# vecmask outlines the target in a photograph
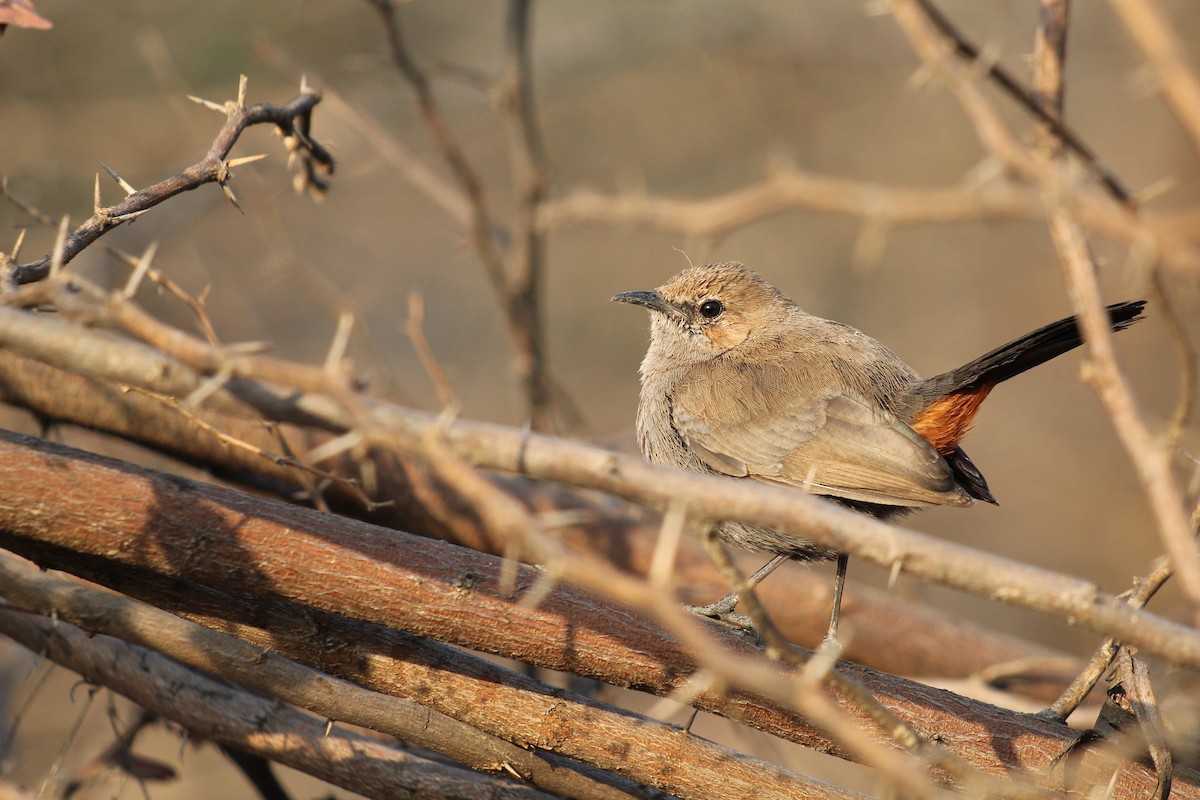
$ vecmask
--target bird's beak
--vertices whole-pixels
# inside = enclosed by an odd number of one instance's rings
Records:
[[[611,298],[612,301],[644,306],[652,310],[661,312],[668,315],[685,316],[681,310],[667,301],[656,291],[631,291],[618,294]]]

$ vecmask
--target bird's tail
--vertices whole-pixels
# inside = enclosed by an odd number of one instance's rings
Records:
[[[923,382],[919,394],[930,398],[998,384],[1046,362],[1079,346],[1083,342],[1076,317],[1068,317],[1040,328],[994,350],[954,370],[930,378]],[[1117,303],[1106,307],[1113,331],[1120,331],[1141,320],[1146,300]]]
[[[1076,317],[1070,317],[1047,325],[998,348],[956,369],[927,379],[916,386],[910,395],[911,423],[914,430],[932,444],[944,456],[953,453],[970,428],[980,405],[994,386],[1073,349],[1083,343]],[[1140,320],[1146,301],[1131,301],[1107,306],[1111,327],[1117,332]]]

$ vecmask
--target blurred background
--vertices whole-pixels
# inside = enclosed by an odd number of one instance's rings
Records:
[[[48,33],[11,29],[0,41],[0,168],[12,193],[54,218],[90,216],[94,175],[102,161],[140,188],[201,159],[223,120],[184,97],[234,98],[240,73],[249,76],[249,101],[284,102],[296,93],[301,72],[328,97],[316,110],[313,133],[333,148],[339,166],[323,204],[293,193],[281,148],[264,127],[249,131],[233,154],[269,153],[269,159],[238,169],[232,185],[246,213],[240,215],[214,186],[173,200],[107,236],[103,243],[134,253],[160,241],[155,266],[196,295],[210,286],[209,312],[224,341],[266,340],[285,357],[322,361],[341,310],[359,315],[352,356],[380,393],[434,410],[437,398],[404,332],[410,292],[425,298],[425,332],[468,417],[521,425],[524,416],[495,297],[460,227],[407,179],[388,152],[394,142],[440,171],[443,166],[402,79],[391,63],[379,19],[367,2],[38,0],[38,10],[56,24]],[[814,173],[901,186],[946,186],[969,180],[985,154],[954,100],[934,83],[913,80],[919,63],[891,18],[864,2],[558,0],[536,7],[533,26],[534,83],[556,196],[580,188],[699,199],[752,184],[780,161]],[[645,313],[608,302],[617,291],[654,288],[691,261],[742,260],[813,313],[847,322],[885,342],[924,375],[943,371],[1070,311],[1058,263],[1044,225],[1034,220],[896,227],[877,240],[859,218],[795,211],[753,223],[716,242],[620,227],[578,226],[549,234],[544,314],[551,371],[582,414],[581,437],[629,443],[637,399],[637,368],[648,337]],[[1123,590],[1161,552],[1154,525],[1126,456],[1072,354],[1011,382],[993,394],[966,446],[1002,505],[925,512],[907,523],[917,529]],[[1123,31],[1104,3],[1074,3],[1067,64],[1067,121],[1129,187],[1162,190],[1146,207],[1175,209],[1200,201],[1197,155],[1155,93]],[[479,0],[421,0],[400,6],[410,49],[431,75],[448,121],[485,183],[490,209],[502,223],[513,212],[509,144],[485,82],[499,73],[503,5]],[[1161,430],[1177,402],[1180,369],[1173,344],[1153,306],[1146,321],[1117,339],[1150,425]],[[1034,2],[941,0],[945,14],[1024,80],[1038,8]],[[1097,637],[1033,615],[902,580],[896,590],[954,610],[968,619],[1076,654],[1090,653]],[[1147,284],[1120,246],[1097,240],[1109,301],[1146,296]],[[1165,4],[1195,59],[1200,60],[1200,17],[1185,0]],[[93,246],[73,266],[99,279],[123,283],[127,268]],[[1174,275],[1168,290],[1189,324],[1198,306],[1196,276]],[[28,216],[0,199],[0,249],[8,249]],[[191,329],[188,313],[144,291],[147,306]],[[51,248],[53,231],[36,227],[25,244],[25,260]],[[850,579],[884,585],[887,576],[867,565],[852,564]],[[1181,608],[1169,590],[1153,606],[1168,617]],[[999,99],[1018,131],[1032,128],[1021,111]],[[6,412],[0,423],[33,430],[27,417]],[[67,440],[102,449],[105,441],[68,432]],[[103,180],[105,203],[121,197],[117,185]]]

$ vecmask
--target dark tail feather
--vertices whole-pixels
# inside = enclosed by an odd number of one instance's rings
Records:
[[[959,368],[928,379],[921,384],[917,394],[923,397],[939,397],[969,389],[997,384],[1031,369],[1079,346],[1082,340],[1076,317],[1070,317],[1050,324],[996,349]],[[1107,307],[1113,331],[1120,331],[1141,320],[1146,301],[1142,300],[1114,304]]]

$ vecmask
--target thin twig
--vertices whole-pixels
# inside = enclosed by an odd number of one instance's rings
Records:
[[[1038,88],[1029,91],[1001,65],[993,62],[986,65],[988,75],[1007,94],[1051,131],[1055,137],[1077,154],[1097,176],[1115,199],[1126,205],[1132,205],[1133,197],[1120,181],[1114,172],[1103,163],[1093,149],[1063,122],[1056,109],[1045,104]],[[957,53],[966,60],[976,62],[980,60],[982,53],[980,48],[974,44],[929,0],[918,0],[929,19],[953,44]],[[1046,25],[1045,12],[1047,6],[1043,4],[1043,25],[1040,30]],[[1035,51],[1035,61],[1039,60]]]
[[[1038,715],[1044,718],[1057,721],[1065,721],[1091,692],[1096,683],[1108,668],[1120,647],[1120,642],[1110,637],[1098,648],[1082,671],[1057,700]],[[1168,560],[1164,557],[1157,560],[1150,572],[1136,581],[1134,588],[1127,601],[1131,607],[1142,608],[1172,575],[1173,571]]]
[[[408,317],[405,327],[405,331],[423,368],[430,379],[443,409],[455,407],[458,405],[453,389],[444,370],[434,354],[424,334],[423,324],[424,320],[424,301],[421,294],[414,291],[408,295]]]
[[[488,277],[497,291],[501,293],[507,283],[503,261],[496,239],[496,233],[487,205],[481,180],[453,135],[438,104],[429,80],[409,53],[403,32],[400,15],[393,0],[367,0],[381,16],[393,62],[414,93],[418,108],[434,141],[447,165],[466,194],[470,205],[470,240],[484,267]]]
[[[1200,617],[1200,555],[1195,551],[1183,509],[1182,497],[1171,469],[1169,455],[1149,432],[1127,382],[1116,361],[1113,338],[1101,296],[1097,275],[1083,232],[1074,216],[1073,186],[1057,164],[1036,160],[1014,137],[972,77],[951,63],[937,31],[919,8],[917,0],[892,0],[895,16],[923,59],[944,76],[985,146],[1009,166],[1036,180],[1042,188],[1051,234],[1057,248],[1071,299],[1078,314],[1092,365],[1085,376],[1102,401],[1146,492],[1166,549],[1174,561],[1182,587],[1193,604],[1194,612]]]

